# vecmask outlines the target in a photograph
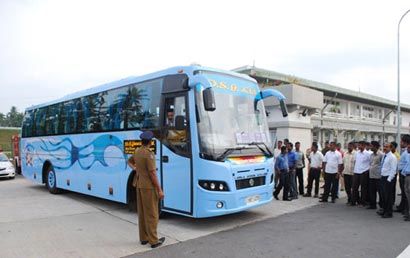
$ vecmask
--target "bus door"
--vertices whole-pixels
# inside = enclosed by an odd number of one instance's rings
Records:
[[[162,95],[163,110],[162,115],[162,126],[161,157],[161,183],[165,196],[162,209],[187,214],[192,214],[192,188],[191,145],[189,125],[188,101],[187,92],[166,93]]]

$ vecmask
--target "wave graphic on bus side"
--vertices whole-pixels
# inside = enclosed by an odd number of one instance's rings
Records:
[[[88,170],[97,162],[106,167],[110,167],[106,160],[107,156],[104,154],[108,148],[116,148],[121,152],[124,159],[124,166],[126,169],[127,163],[127,157],[125,153],[123,153],[123,144],[119,138],[109,134],[99,136],[91,142],[78,148],[68,137],[56,142],[49,140],[40,139],[41,143],[40,147],[45,153],[34,153],[35,148],[33,144],[31,143],[26,144],[25,148],[26,158],[26,165],[30,165],[30,162],[33,162],[33,156],[36,155],[41,162],[51,159],[53,160],[53,168],[64,170],[71,168],[77,161],[82,170]],[[84,160],[88,160],[88,165],[84,164]],[[92,159],[90,163],[90,159]]]

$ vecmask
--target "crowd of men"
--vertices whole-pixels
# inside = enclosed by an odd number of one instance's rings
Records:
[[[340,191],[346,191],[347,199],[347,205],[364,207],[368,209],[378,209],[377,213],[383,218],[391,218],[394,212],[402,212],[405,221],[410,221],[409,211],[410,201],[410,135],[402,135],[399,150],[397,142],[386,142],[382,147],[378,141],[367,142],[363,141],[349,143],[346,151],[341,150],[341,145],[334,142],[326,142],[324,148],[320,151],[317,143],[313,142],[310,148],[306,149],[306,155],[301,149],[300,143],[296,141],[294,149],[292,143],[287,139],[278,142],[274,152],[275,160],[275,190],[273,194],[274,198],[279,200],[278,194],[283,191],[282,197],[283,201],[291,201],[299,196],[312,197],[312,189],[314,198],[319,198],[319,202],[327,203],[330,197],[331,202],[335,203]],[[401,200],[399,205],[395,206],[397,178],[399,182]],[[307,187],[304,186],[303,170],[306,166],[308,172]],[[319,197],[321,175],[324,179],[323,192]],[[305,156],[308,161],[305,165]]]

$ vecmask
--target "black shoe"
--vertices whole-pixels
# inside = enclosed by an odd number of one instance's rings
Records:
[[[319,198],[318,194],[316,194],[312,197],[316,198]]]
[[[307,193],[302,195],[304,196],[302,197],[311,197],[312,195]]]
[[[273,194],[273,195],[276,200],[280,200],[279,199],[277,194]]]
[[[404,217],[404,221],[410,221],[410,217],[406,217],[405,219]]]
[[[397,208],[392,211],[394,212],[403,212],[403,209],[399,209]]]
[[[141,246],[142,245],[144,245],[148,244],[148,241],[140,241]]]
[[[328,200],[326,199],[319,199],[319,202],[328,202]]]
[[[156,248],[160,246],[164,243],[165,239],[165,237],[161,237],[163,238],[160,238],[156,244],[151,245],[151,248]]]
[[[381,217],[384,218],[392,218],[393,217],[392,214],[385,214]]]
[[[377,207],[375,206],[370,206],[366,207],[366,209],[377,209]]]
[[[354,203],[349,203],[348,205],[353,207],[357,205]]]
[[[292,201],[292,199],[288,198],[287,199],[283,199],[283,201]]]

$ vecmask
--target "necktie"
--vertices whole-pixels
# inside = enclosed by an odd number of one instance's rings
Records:
[[[386,153],[383,157],[381,164],[381,167],[383,167],[385,159],[387,155]]]

